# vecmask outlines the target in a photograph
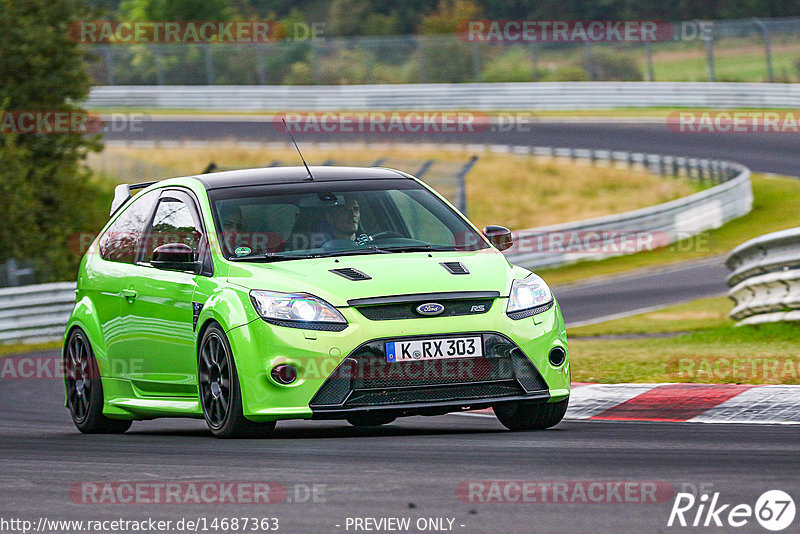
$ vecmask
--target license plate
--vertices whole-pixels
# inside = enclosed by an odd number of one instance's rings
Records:
[[[474,337],[400,341],[386,343],[386,354],[387,362],[396,362],[428,360],[473,357],[483,357],[481,336]]]

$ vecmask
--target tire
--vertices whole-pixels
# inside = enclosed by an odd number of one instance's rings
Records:
[[[203,411],[204,418],[213,435],[219,438],[256,438],[269,436],[275,428],[275,422],[257,423],[249,420],[243,416],[241,390],[231,348],[226,336],[219,324],[213,323],[204,332],[198,353],[198,381],[200,401]]]
[[[70,334],[65,345],[63,353],[64,377],[67,396],[67,403],[73,422],[80,432],[87,434],[123,433],[130,428],[132,421],[111,419],[103,415],[104,398],[98,365],[88,338],[81,329],[76,328]]]
[[[389,415],[377,413],[373,414],[367,413],[362,414],[354,414],[347,416],[346,420],[353,426],[358,427],[376,427],[392,423],[396,418],[396,417]]]
[[[494,406],[494,412],[499,421],[508,429],[514,431],[541,430],[555,426],[562,420],[567,410],[569,397],[561,401],[554,403],[529,404],[522,402],[505,403]]]

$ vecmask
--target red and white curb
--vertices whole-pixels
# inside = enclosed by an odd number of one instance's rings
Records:
[[[800,385],[677,384],[594,384],[574,383],[565,420],[595,420],[718,423],[777,424],[800,424]],[[482,410],[463,414],[491,416],[491,410]]]

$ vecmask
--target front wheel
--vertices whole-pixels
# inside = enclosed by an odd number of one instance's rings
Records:
[[[563,418],[567,410],[569,397],[561,401],[553,403],[532,404],[521,402],[516,402],[499,404],[493,407],[496,416],[503,425],[510,430],[515,431],[538,430],[550,428],[558,424]]]
[[[247,438],[268,436],[275,429],[275,422],[263,423],[252,422],[243,416],[240,385],[230,345],[224,332],[218,324],[212,324],[205,331],[201,341],[198,359],[199,392],[204,417],[211,432],[218,438]]]
[[[128,420],[117,420],[108,418],[103,415],[104,396],[100,377],[99,368],[90,343],[85,333],[76,327],[70,334],[66,343],[63,356],[64,373],[68,407],[75,426],[83,433],[91,434],[110,433],[123,433],[130,428],[132,421]]]

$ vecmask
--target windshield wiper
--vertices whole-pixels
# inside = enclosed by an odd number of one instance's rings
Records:
[[[325,252],[321,252],[306,254],[294,254],[278,253],[256,254],[227,258],[231,261],[271,262],[276,261],[319,258],[339,256],[369,254],[386,253],[390,252],[374,246],[361,249],[343,250]]]
[[[387,252],[417,252],[440,251],[453,251],[458,250],[451,246],[427,244],[428,245],[404,245],[389,247],[382,247],[381,250]]]
[[[389,253],[389,251],[385,249],[374,246],[359,249],[343,250],[327,252],[312,255],[312,257],[328,257],[352,255],[372,254],[376,254]]]
[[[317,256],[313,255],[308,255],[276,253],[269,253],[265,254],[258,254],[232,257],[228,258],[230,261],[239,262],[251,261],[254,262],[267,262],[291,260],[312,258]]]

